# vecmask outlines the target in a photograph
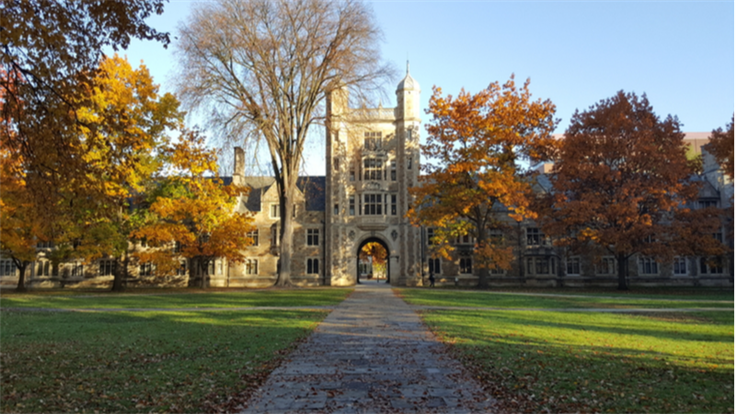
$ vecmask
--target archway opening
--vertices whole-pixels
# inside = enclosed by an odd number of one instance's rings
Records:
[[[390,272],[389,249],[385,242],[377,238],[369,238],[361,243],[358,249],[357,254],[358,258],[357,263],[357,283],[361,283],[361,280],[366,281],[372,280],[378,282],[384,280],[390,284]]]

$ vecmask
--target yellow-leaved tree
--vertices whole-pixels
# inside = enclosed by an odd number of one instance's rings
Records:
[[[59,209],[62,213],[55,220],[59,228],[54,235],[56,246],[54,253],[57,260],[80,259],[89,262],[99,258],[108,257],[115,260],[113,290],[122,290],[127,275],[129,252],[128,234],[142,224],[146,214],[145,210],[131,208],[131,204],[139,204],[153,184],[153,178],[161,173],[167,164],[166,152],[170,145],[169,135],[183,130],[183,113],[179,111],[179,101],[169,93],[158,95],[158,88],[144,65],[134,69],[124,57],[114,56],[103,59],[89,88],[76,106],[79,123],[80,138],[77,150],[86,174],[83,180],[71,179],[62,189],[71,202]]]
[[[254,229],[252,216],[234,210],[239,196],[247,194],[247,188],[236,184],[224,185],[218,174],[217,158],[214,150],[205,150],[203,138],[197,132],[190,132],[172,147],[168,155],[170,164],[173,168],[166,177],[159,178],[158,187],[152,198],[149,210],[156,219],[131,233],[134,238],[145,240],[150,248],[136,254],[140,261],[154,263],[159,273],[170,273],[181,266],[180,260],[186,259],[190,286],[207,287],[209,283],[207,268],[217,257],[233,262],[242,262],[245,258],[243,249],[253,243],[247,234]]]

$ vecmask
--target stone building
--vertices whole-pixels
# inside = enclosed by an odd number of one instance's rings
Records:
[[[388,254],[386,280],[392,284],[402,286],[427,285],[430,271],[436,276],[437,284],[477,285],[478,273],[472,253],[474,240],[469,236],[458,239],[454,261],[431,257],[433,228],[414,228],[405,217],[410,201],[409,188],[419,183],[420,86],[411,76],[407,66],[407,74],[396,88],[396,108],[350,108],[347,89],[339,88],[329,95],[326,104],[326,176],[301,177],[298,182],[299,193],[294,211],[295,222],[292,282],[301,286],[351,286],[358,282],[360,273],[359,251],[369,242],[381,243]],[[147,264],[131,264],[129,284],[197,285],[204,276],[207,285],[215,287],[267,287],[276,283],[278,266],[279,204],[275,180],[270,177],[248,177],[244,175],[245,155],[242,149],[235,148],[234,175],[223,180],[251,187],[249,195],[239,200],[237,211],[252,213],[257,229],[251,234],[254,244],[246,249],[246,260],[242,263],[229,263],[221,259],[215,260],[203,275],[198,269],[163,278]],[[492,286],[616,286],[616,263],[613,257],[573,256],[554,246],[533,221],[514,224],[500,234],[492,234],[514,247],[515,258],[509,271],[492,270],[490,281]],[[658,263],[653,258],[635,257],[629,261],[630,284],[685,286],[710,285],[733,286],[733,254],[721,259],[720,265],[701,257],[678,257],[671,263]],[[53,267],[44,256],[52,246],[39,246],[39,257],[27,276],[27,285],[34,287],[103,285],[111,283],[114,264],[110,259],[90,264],[75,262]],[[710,133],[687,133],[686,140],[694,154],[704,154],[705,173],[692,179],[704,181],[700,199],[692,208],[711,206],[730,207],[733,197],[733,183],[728,181],[711,156],[702,150]],[[17,283],[17,270],[10,260],[0,260],[0,286],[11,287]],[[733,248],[732,220],[717,235]],[[542,173],[537,184],[543,189],[548,183]],[[550,165],[541,165],[539,172],[547,172]]]

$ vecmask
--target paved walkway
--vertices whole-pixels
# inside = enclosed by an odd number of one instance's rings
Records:
[[[465,372],[460,364],[445,353],[444,347],[425,327],[410,306],[394,295],[386,283],[367,282],[361,285],[320,324],[310,338],[304,343],[278,368],[269,377],[266,382],[251,398],[245,413],[322,412],[346,413],[413,412],[433,412],[448,413],[493,412],[494,401],[484,394],[477,382]]]

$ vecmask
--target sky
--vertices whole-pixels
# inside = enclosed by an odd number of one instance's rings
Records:
[[[422,105],[426,109],[433,86],[441,87],[444,94],[456,95],[462,88],[474,94],[494,82],[504,83],[513,73],[518,84],[529,78],[533,98],[549,99],[556,105],[559,122],[556,133],[564,133],[574,112],[586,109],[621,90],[646,95],[656,114],[663,118],[668,115],[678,116],[685,132],[705,132],[727,125],[734,112],[734,1],[681,1],[518,1],[369,1],[384,36],[381,48],[383,59],[395,65],[399,76],[387,87],[383,107],[395,106],[395,87],[406,72],[406,61],[410,62],[411,75],[420,84]],[[128,49],[121,52],[135,65],[143,61],[163,91],[174,92],[171,80],[177,65],[173,44],[166,49],[158,43],[133,41]],[[176,30],[196,1],[170,0],[163,14],[149,19],[148,24],[160,31],[170,32],[175,44]],[[316,129],[310,136],[305,155],[305,174],[324,175],[324,137]],[[423,124],[430,118],[424,113]],[[202,120],[190,119],[192,125]]]

